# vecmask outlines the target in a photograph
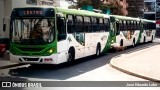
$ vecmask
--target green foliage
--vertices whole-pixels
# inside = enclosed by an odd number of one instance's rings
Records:
[[[76,0],[66,0],[66,1],[74,3],[73,5],[69,6],[69,8],[73,8],[77,9],[82,7],[84,5],[90,5],[94,7],[96,9],[105,10],[110,9],[111,10],[111,14],[122,15],[123,15],[122,8],[122,6],[117,2],[119,1],[115,0],[111,2],[108,4],[109,3],[104,3],[105,0],[77,0],[77,2],[74,1]]]

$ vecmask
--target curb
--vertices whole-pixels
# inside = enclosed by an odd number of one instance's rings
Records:
[[[12,65],[0,66],[0,69],[4,69],[13,67],[18,66],[25,65],[27,64],[10,64]]]
[[[127,74],[141,78],[151,81],[155,82],[160,83],[160,80],[159,80],[145,76],[134,73],[127,70],[121,68],[113,64],[113,61],[111,59],[110,65],[111,67],[118,70]]]

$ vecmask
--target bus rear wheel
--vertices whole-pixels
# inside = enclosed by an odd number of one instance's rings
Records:
[[[152,43],[153,41],[153,35],[150,42]]]
[[[146,37],[144,37],[143,42],[144,44],[146,41]]]
[[[74,64],[73,63],[75,59],[75,53],[74,49],[70,49],[68,52],[67,62],[67,66],[68,65]]]
[[[101,46],[98,42],[96,50],[96,57],[100,56],[101,52]]]
[[[135,45],[135,39],[134,37],[132,44],[133,48]]]
[[[123,40],[120,41],[120,46],[123,47]]]

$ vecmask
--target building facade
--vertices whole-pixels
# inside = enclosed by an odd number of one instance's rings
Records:
[[[144,0],[144,18],[152,20],[156,20],[156,36],[159,37],[160,37],[160,0]]]
[[[158,37],[160,37],[160,0],[156,0],[156,4],[155,5],[156,9],[156,13],[155,17],[156,21],[156,26],[157,30],[156,35]]]
[[[144,0],[144,7],[143,12],[144,10],[143,14],[143,17],[150,20],[156,20],[156,0]]]

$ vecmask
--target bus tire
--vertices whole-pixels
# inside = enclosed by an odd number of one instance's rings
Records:
[[[123,47],[123,40],[120,41],[120,46]]]
[[[96,49],[96,55],[94,56],[99,57],[101,53],[101,47],[100,43],[98,43]]]
[[[144,44],[146,40],[146,37],[144,37],[143,42]]]
[[[134,37],[132,44],[133,48],[135,45],[135,39]]]
[[[152,43],[153,41],[153,34],[150,42]]]
[[[67,66],[68,65],[74,64],[73,63],[75,59],[75,49],[72,47],[71,47],[68,52],[67,62]]]

